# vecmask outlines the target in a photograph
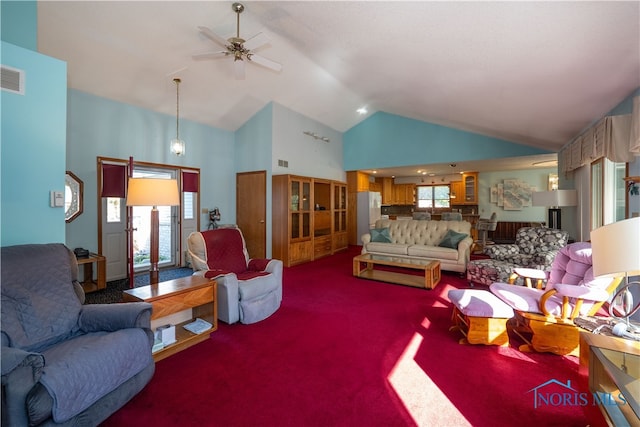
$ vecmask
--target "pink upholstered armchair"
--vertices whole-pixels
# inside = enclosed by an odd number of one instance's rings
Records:
[[[211,230],[191,233],[188,239],[188,249],[194,274],[216,279],[218,283],[217,289],[218,315],[219,319],[230,324],[237,322],[248,324],[264,320],[275,312],[280,306],[282,299],[282,277],[283,265],[282,261],[273,259],[250,259],[242,233],[238,228],[222,228]]]
[[[593,272],[591,243],[585,242],[577,242],[561,248],[553,261],[545,289],[541,289],[498,282],[491,284],[490,289],[492,293],[512,307],[515,313],[513,327],[514,332],[528,343],[520,349],[552,352],[558,354],[567,354],[578,355],[579,337],[578,328],[572,321],[578,316],[594,316],[619,283],[620,279],[602,278],[594,278]]]

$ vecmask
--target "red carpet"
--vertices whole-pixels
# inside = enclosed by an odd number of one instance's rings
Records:
[[[570,384],[580,392],[587,392],[584,378],[578,376],[578,359],[547,354],[520,353],[515,339],[510,347],[458,345],[459,334],[449,332],[451,308],[446,296],[449,289],[468,286],[458,275],[445,273],[439,285],[432,291],[352,278],[351,259],[360,249],[353,246],[348,252],[284,270],[284,299],[281,309],[265,321],[252,325],[221,325],[209,340],[157,363],[156,375],[145,389],[105,422],[104,426],[143,425],[166,426],[483,426],[604,426],[597,408],[566,405],[534,405],[534,388],[553,379]]]

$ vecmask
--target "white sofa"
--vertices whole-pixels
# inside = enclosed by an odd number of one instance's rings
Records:
[[[362,254],[369,253],[381,255],[404,257],[422,257],[440,261],[442,270],[464,273],[470,258],[470,251],[473,241],[471,234],[471,223],[464,221],[407,220],[395,220],[381,219],[376,221],[375,226],[377,230],[388,228],[389,243],[376,241],[372,241],[371,233],[362,235]],[[439,246],[449,230],[468,235],[457,244],[457,249]]]

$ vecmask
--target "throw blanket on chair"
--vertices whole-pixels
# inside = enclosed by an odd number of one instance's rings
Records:
[[[217,229],[217,230],[202,231],[207,253],[207,262],[209,270],[220,270],[224,272],[231,272],[238,274],[246,272],[249,256],[245,249],[244,240],[242,234],[236,229]]]

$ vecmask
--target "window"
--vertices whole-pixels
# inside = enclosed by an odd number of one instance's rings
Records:
[[[605,158],[600,158],[591,164],[591,229],[595,229],[601,226],[624,219],[626,216],[626,195],[625,182],[623,178],[626,174],[626,163],[620,163],[612,162]]]
[[[194,213],[194,209],[195,193],[189,192],[183,192],[183,218],[187,220],[188,219],[195,219]]]
[[[447,185],[441,185],[437,186],[418,186],[417,188],[418,208],[446,208],[450,207],[450,187]]]
[[[114,197],[107,197],[107,223],[119,223],[121,220],[121,203],[122,199]]]

